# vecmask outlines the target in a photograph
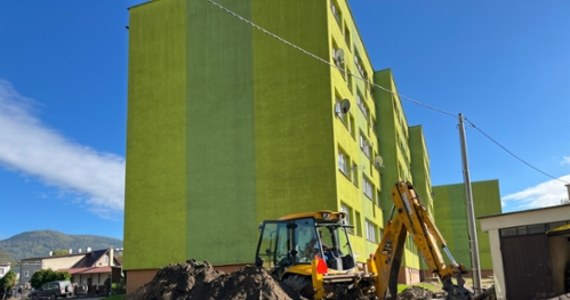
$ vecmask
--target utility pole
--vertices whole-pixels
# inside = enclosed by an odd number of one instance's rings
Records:
[[[459,128],[461,151],[462,155],[463,171],[466,196],[466,202],[468,226],[472,268],[473,284],[473,288],[475,295],[479,294],[481,290],[481,276],[478,246],[477,229],[475,219],[471,182],[469,172],[465,131],[464,118],[461,112],[458,116],[459,120]]]

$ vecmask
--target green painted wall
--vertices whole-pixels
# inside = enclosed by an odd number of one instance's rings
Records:
[[[335,182],[336,162],[333,138],[333,113],[330,76],[331,68],[255,29],[254,34],[254,62],[255,130],[257,221],[267,218],[276,218],[288,213],[324,209],[336,209],[336,186]],[[327,17],[328,7],[325,1],[304,1],[302,5],[293,4],[290,0],[269,1],[257,0],[253,2],[253,18],[256,23],[284,38],[322,57],[329,57]]]
[[[207,260],[217,265],[253,262],[259,221],[294,212],[322,209],[338,209],[335,182],[336,163],[332,129],[333,113],[330,79],[330,68],[256,30],[205,1],[177,0],[152,1],[131,9],[130,40],[129,98],[125,240],[125,264],[128,269],[156,268],[191,258]],[[225,6],[295,43],[323,57],[329,56],[326,2],[315,2],[291,6],[289,1],[253,1],[219,1]]]
[[[409,152],[408,137],[408,127],[405,115],[402,109],[399,97],[393,93],[398,93],[391,69],[385,69],[374,73],[373,79],[375,83],[392,91],[392,93],[378,88],[374,90],[374,100],[376,104],[376,113],[378,117],[376,128],[379,138],[380,154],[384,160],[384,166],[381,170],[382,185],[381,194],[381,204],[383,212],[386,217],[384,221],[389,221],[391,209],[393,207],[392,194],[392,189],[397,181],[403,180],[412,181],[411,175],[412,175],[410,163],[411,155]],[[417,248],[408,239],[404,254],[402,266],[420,270],[420,263]]]
[[[429,156],[427,150],[427,146],[424,137],[423,130],[421,125],[409,126],[409,143],[412,163],[411,168],[414,188],[421,198],[429,213],[434,217],[434,212],[431,181]],[[422,270],[429,270],[428,266],[420,254],[420,266]]]
[[[466,212],[465,195],[464,184],[452,184],[454,185],[436,186],[433,187],[435,212],[435,221],[442,234],[447,241],[449,248],[457,261],[471,269],[471,256],[469,250],[468,232]],[[472,187],[475,215],[476,218],[483,216],[497,214],[501,213],[501,206],[498,180],[472,182]],[[481,269],[492,269],[489,238],[487,233],[481,231],[479,222],[477,222],[477,228]]]
[[[186,0],[171,0],[154,2],[131,9],[129,60],[129,102],[128,109],[125,220],[125,230],[124,243],[125,247],[124,264],[125,269],[142,268],[157,268],[169,262],[186,260],[187,220],[187,189],[185,175],[187,171],[186,161],[187,153],[186,138],[188,134],[186,112],[187,108],[186,95],[187,71],[186,66]],[[170,22],[161,22],[167,17]]]
[[[187,20],[188,41],[187,45],[188,95],[187,123],[188,169],[186,176],[188,191],[187,207],[188,221],[187,257],[209,261],[215,264],[233,264],[253,261],[257,230],[255,189],[256,181],[254,133],[253,59],[252,29],[205,1],[188,1]],[[247,18],[251,17],[251,5],[249,1],[219,1],[224,5]]]
[[[352,146],[349,154],[353,157],[362,156],[356,139],[336,129],[333,91],[346,79],[336,79],[338,71],[309,57],[240,21],[205,1],[181,0],[160,0],[131,8],[130,37],[129,92],[125,234],[125,263],[126,269],[149,269],[192,258],[211,261],[215,265],[252,263],[257,239],[257,226],[261,220],[275,218],[294,212],[324,209],[340,210],[341,194],[352,194],[350,203],[361,215],[361,228],[366,218],[382,224],[382,214],[361,194],[362,178],[360,173],[360,189],[348,181],[349,190],[341,186],[337,162],[337,146],[341,143],[338,136],[346,136]],[[242,1],[220,0],[221,4],[288,40],[322,57],[331,57],[331,35],[336,35],[337,42],[345,40],[339,33],[326,1],[303,1],[301,5],[292,5],[290,0],[258,0]],[[396,150],[398,142],[394,134],[397,129],[401,137],[408,128],[396,127],[393,110],[381,110],[376,106],[376,134],[370,133],[370,137],[379,136],[380,152],[388,165],[387,155],[403,160]],[[362,56],[366,52],[350,19],[351,40],[346,46],[349,65],[355,70],[349,49],[356,46]],[[395,88],[391,74],[380,72],[374,75],[374,82]],[[387,184],[389,194],[398,176],[397,172],[382,170],[382,181]],[[364,131],[367,123],[362,121],[351,93],[357,126]],[[359,253],[375,247],[361,237],[355,237],[359,242]],[[363,82],[355,82],[353,86],[365,94]],[[406,263],[418,257],[407,250]],[[379,92],[375,91],[374,101],[377,105]],[[343,17],[351,18],[347,7]],[[373,69],[366,63],[369,75]],[[384,209],[391,208],[391,199]],[[371,167],[367,158],[365,168]]]
[[[409,142],[412,164],[411,168],[414,188],[421,198],[432,216],[434,215],[430,172],[430,165],[428,152],[423,133],[422,126],[418,125],[409,127]]]
[[[393,101],[393,95],[386,91],[376,88],[373,94],[376,107],[376,112],[378,119],[376,126],[376,131],[379,138],[378,142],[380,154],[384,160],[384,168],[381,169],[382,182],[381,183],[381,204],[383,212],[386,217],[385,222],[388,221],[390,210],[392,206],[391,192],[394,185],[399,179],[398,173],[395,166],[397,157],[396,125]],[[392,88],[392,79],[390,70],[383,70],[375,72],[373,77],[374,83],[387,88]]]

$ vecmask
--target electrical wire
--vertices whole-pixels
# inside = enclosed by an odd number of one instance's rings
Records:
[[[248,19],[212,0],[206,0],[211,4],[215,6],[234,17],[246,23],[267,35],[285,44],[322,63],[346,73],[356,79],[365,82],[365,83],[389,93],[400,98],[411,102],[417,105],[451,117],[456,118],[456,114],[451,113],[430,105],[421,102],[417,100],[399,93],[375,83],[367,80],[367,79],[351,72],[347,71],[326,59],[323,58],[291,42],[264,28]]]
[[[426,104],[415,99],[404,95],[375,83],[371,82],[367,79],[345,70],[333,63],[291,42],[268,30],[248,19],[212,0],[205,0],[228,14],[251,26],[269,36],[289,46],[314,59],[322,63],[346,73],[358,80],[403,99],[425,108],[456,119],[457,115],[430,105]],[[474,124],[474,123],[465,118],[466,122],[488,139],[500,148],[519,161],[538,172],[552,179],[568,184],[569,183],[551,175],[528,162],[512,152]]]
[[[465,120],[471,127],[475,129],[484,136],[511,156],[518,160],[529,167],[542,174],[552,179],[556,180],[565,184],[569,184],[569,183],[546,172],[533,165],[519,156],[514,153],[504,146],[481,129],[472,122],[466,118],[465,119]]]

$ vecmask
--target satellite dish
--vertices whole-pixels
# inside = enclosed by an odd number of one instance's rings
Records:
[[[383,158],[379,155],[377,155],[374,159],[374,166],[378,169],[384,167],[383,160]]]
[[[349,100],[348,99],[344,99],[341,101],[336,103],[335,107],[335,111],[338,116],[343,115],[347,113],[350,109],[351,105]]]
[[[340,103],[342,113],[346,114],[350,109],[351,105],[349,100],[347,99],[343,99]]]
[[[335,62],[335,63],[338,67],[342,67],[344,64],[344,53],[343,49],[339,48],[334,50],[333,51],[333,58]]]

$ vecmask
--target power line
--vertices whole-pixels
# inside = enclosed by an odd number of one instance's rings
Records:
[[[289,46],[314,59],[322,63],[346,73],[358,80],[360,80],[372,86],[413,103],[414,104],[450,117],[456,118],[456,114],[454,114],[436,107],[426,104],[415,99],[401,94],[392,90],[370,81],[351,72],[347,71],[333,63],[291,42],[268,30],[248,19],[231,10],[212,0],[206,0],[211,4],[217,7],[223,11],[269,36]],[[491,141],[510,155],[536,171],[552,179],[568,184],[569,183],[551,175],[529,163],[499,143],[469,120],[465,119],[470,125]]]
[[[264,28],[250,20],[212,0],[207,0],[208,2],[241,21],[246,23],[269,36],[289,46],[318,61],[348,74],[354,78],[362,81],[398,97],[409,101],[417,105],[451,117],[456,118],[456,114],[451,113],[430,105],[426,104],[414,99],[391,90],[357,75],[351,72],[347,71],[326,59],[323,58],[291,42]]]
[[[542,174],[552,179],[556,180],[565,184],[569,184],[569,183],[554,176],[546,172],[531,164],[530,163],[514,153],[504,146],[497,141],[488,134],[481,129],[472,122],[470,120],[466,119],[467,123],[492,142],[513,157],[529,167]]]

